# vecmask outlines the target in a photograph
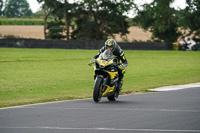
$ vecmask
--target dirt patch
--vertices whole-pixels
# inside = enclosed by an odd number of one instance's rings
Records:
[[[130,43],[131,42],[135,40],[140,41],[146,41],[151,39],[151,35],[153,34],[147,31],[144,31],[144,30],[138,27],[134,26],[131,27],[127,30],[131,33],[127,34],[127,39]],[[116,40],[118,41],[122,41],[122,38],[121,40],[120,35],[116,35]]]
[[[21,37],[26,38],[44,39],[44,30],[43,26],[23,26],[13,25],[3,26],[1,24],[0,29],[0,34],[3,35],[12,35]],[[130,32],[131,33],[127,34],[127,39],[130,43],[131,42],[134,40],[141,41],[145,41],[150,40],[151,36],[151,34],[150,32],[146,32],[142,29],[138,27],[131,27],[128,29]],[[123,41],[123,39],[121,39],[120,35],[116,34],[115,37],[116,40],[119,41]]]
[[[11,35],[27,38],[33,38],[40,39],[44,39],[44,33],[43,26],[13,26],[15,25],[11,26],[10,25],[6,26],[0,26],[0,33],[3,35]]]

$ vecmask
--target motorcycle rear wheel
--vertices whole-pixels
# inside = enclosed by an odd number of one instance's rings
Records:
[[[197,51],[198,50],[196,46],[194,45],[192,48],[193,51]]]
[[[116,92],[112,95],[107,97],[108,100],[111,101],[116,101],[117,97],[118,99],[119,93],[118,91]]]
[[[100,78],[97,78],[94,86],[93,95],[93,99],[95,102],[99,102],[101,99],[101,92],[103,85],[102,84],[102,80],[104,79]]]

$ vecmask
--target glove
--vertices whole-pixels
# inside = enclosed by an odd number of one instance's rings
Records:
[[[95,61],[95,59],[93,57],[90,61],[90,63],[94,63]]]
[[[87,65],[91,66],[94,62],[95,64],[95,59],[93,59],[95,58],[91,59],[89,64]]]
[[[126,68],[123,66],[125,65],[121,64],[117,67],[122,70]]]

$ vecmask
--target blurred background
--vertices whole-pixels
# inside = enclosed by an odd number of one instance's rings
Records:
[[[55,40],[104,40],[108,38],[113,38],[120,42],[175,42],[180,40],[187,36],[192,38],[197,42],[199,42],[200,28],[200,0],[146,0],[142,1],[138,0],[100,0],[102,1],[94,0],[18,0],[0,0],[0,38],[27,38]]]

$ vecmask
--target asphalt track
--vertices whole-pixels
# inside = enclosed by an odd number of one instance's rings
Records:
[[[76,100],[48,103],[6,108],[0,109],[0,133],[193,133],[200,132],[200,87],[193,87],[179,90],[157,92],[133,95],[126,95],[120,96],[118,100],[114,102],[109,102],[106,98],[102,99],[100,103],[94,103],[92,99]]]

